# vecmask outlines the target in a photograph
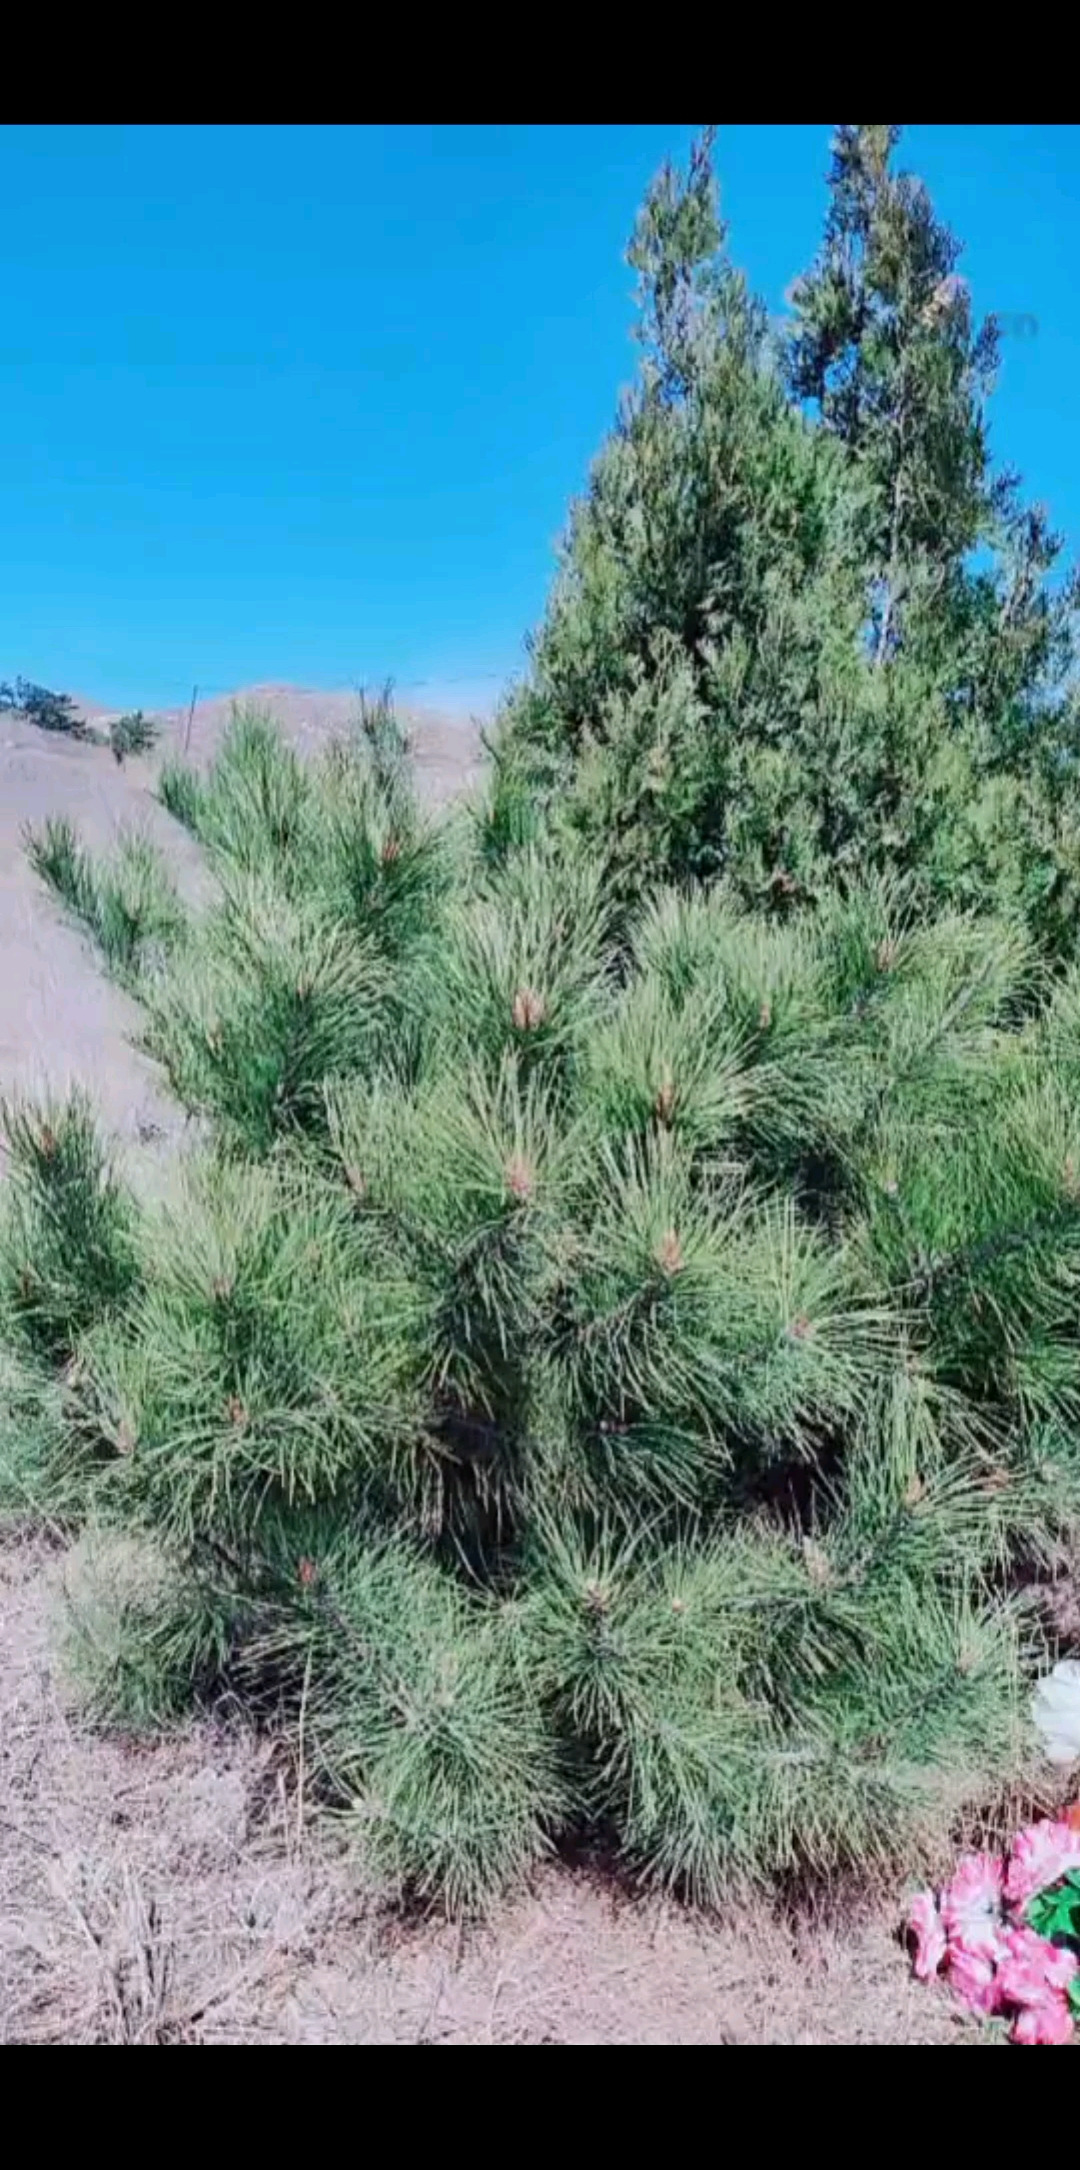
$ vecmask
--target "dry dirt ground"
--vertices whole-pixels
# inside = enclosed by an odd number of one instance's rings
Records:
[[[792,1925],[767,1916],[711,1923],[668,1904],[631,1899],[596,1874],[555,1866],[484,1930],[400,1922],[375,1906],[305,1809],[297,1774],[276,1764],[272,1751],[229,1725],[192,1725],[153,1745],[94,1735],[67,1698],[55,1649],[77,1561],[39,1539],[10,1532],[0,1544],[0,2043],[428,2043],[683,2044],[972,2043],[986,2038],[943,1996],[915,1986],[896,1936],[895,1908],[861,1920]],[[85,946],[31,876],[20,845],[23,823],[64,812],[100,846],[122,821],[140,820],[168,846],[183,889],[199,894],[199,857],[151,797],[155,760],[117,767],[104,749],[57,740],[0,717],[0,1092],[82,1081],[94,1096],[136,1181],[159,1182],[185,1128],[151,1063],[132,1046],[138,1014],[99,974]],[[418,716],[415,741],[424,792],[440,800],[477,769],[478,737],[465,723]],[[299,744],[310,744],[346,717],[353,697],[259,689]],[[213,751],[229,706],[218,701],[195,711],[190,753],[201,761]],[[168,740],[183,744],[187,716],[163,718]]]

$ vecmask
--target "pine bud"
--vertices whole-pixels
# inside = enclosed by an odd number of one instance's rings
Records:
[[[543,1023],[546,1013],[546,1006],[542,994],[530,987],[522,987],[515,995],[512,1008],[512,1017],[515,1028],[523,1032],[537,1029]]]
[[[654,1102],[654,1113],[658,1121],[666,1127],[670,1127],[676,1104],[676,1089],[670,1077],[666,1077],[656,1095]]]
[[[228,1397],[226,1404],[226,1414],[231,1424],[238,1429],[245,1429],[248,1422],[248,1412],[245,1405],[240,1397],[234,1394]]]
[[[673,1276],[682,1270],[685,1264],[678,1232],[673,1228],[668,1228],[656,1249],[655,1256],[656,1261],[665,1275]]]
[[[811,1319],[805,1314],[798,1314],[789,1324],[788,1331],[790,1338],[798,1340],[805,1340],[809,1338],[813,1331]]]
[[[525,1157],[518,1152],[510,1157],[505,1168],[505,1180],[507,1189],[519,1202],[525,1202],[532,1196],[534,1188],[534,1178],[533,1173]]]
[[[833,1579],[832,1565],[823,1547],[810,1537],[804,1537],[802,1546],[804,1559],[810,1581],[817,1587],[822,1588],[831,1583]]]
[[[359,1166],[354,1163],[346,1164],[344,1171],[346,1180],[355,1197],[361,1202],[367,1197],[367,1182]]]

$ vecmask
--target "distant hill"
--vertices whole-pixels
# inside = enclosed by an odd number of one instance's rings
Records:
[[[358,697],[355,689],[319,690],[266,682],[195,703],[188,742],[188,706],[151,711],[161,730],[161,741],[150,761],[160,759],[162,752],[182,753],[187,742],[189,759],[201,767],[214,757],[234,705],[251,704],[271,712],[288,738],[302,750],[312,750],[346,727],[357,713]],[[397,702],[397,711],[409,730],[413,742],[420,786],[425,798],[438,803],[469,787],[479,775],[482,759],[479,723],[467,716],[445,713]],[[80,700],[78,705],[89,722],[101,729],[118,711]]]

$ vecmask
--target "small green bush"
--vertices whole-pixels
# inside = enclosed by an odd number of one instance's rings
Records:
[[[109,724],[109,743],[117,764],[121,766],[126,758],[149,752],[158,738],[158,726],[142,710],[127,712]]]
[[[0,711],[14,711],[41,729],[82,739],[90,734],[70,695],[55,692],[20,677],[13,682],[0,682]]]
[[[1080,1508],[1080,1352],[1070,1303],[1080,1231],[1080,1144],[1072,1113],[1080,1047],[1075,969],[1052,979],[1021,925],[962,913],[925,918],[898,883],[867,883],[779,921],[748,911],[722,888],[655,892],[627,916],[596,863],[540,838],[495,861],[453,829],[431,836],[361,743],[298,772],[247,728],[204,783],[220,892],[201,923],[137,984],[179,1092],[210,1119],[211,1146],[138,1238],[139,1272],[82,1320],[65,1288],[55,1354],[77,1351],[62,1420],[96,1518],[155,1549],[171,1595],[129,1603],[91,1688],[100,1708],[140,1721],[221,1689],[303,1728],[322,1785],[389,1886],[456,1908],[480,1906],[568,1832],[604,1834],[643,1877],[711,1902],[754,1881],[872,1866],[932,1848],[951,1816],[1022,1767],[1021,1684],[1036,1621],[1010,1597],[1011,1563],[1048,1560]],[[416,884],[384,886],[386,834],[416,855]],[[249,871],[255,833],[273,856],[260,875]]]

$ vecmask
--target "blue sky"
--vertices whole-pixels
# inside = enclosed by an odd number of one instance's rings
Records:
[[[9,127],[0,132],[3,327],[0,342],[0,677],[20,672],[110,703],[161,705],[263,679],[327,687],[391,676],[415,699],[489,707],[501,681],[522,665],[522,636],[540,612],[566,507],[633,371],[631,277],[621,255],[641,191],[666,152],[684,159],[694,129],[672,126],[327,128]],[[939,208],[962,237],[976,305],[1021,321],[1006,337],[993,440],[1080,552],[1080,127],[918,127],[906,131],[902,159],[927,179]],[[815,249],[824,209],[829,126],[721,126],[717,159],[733,254],[772,306]]]

